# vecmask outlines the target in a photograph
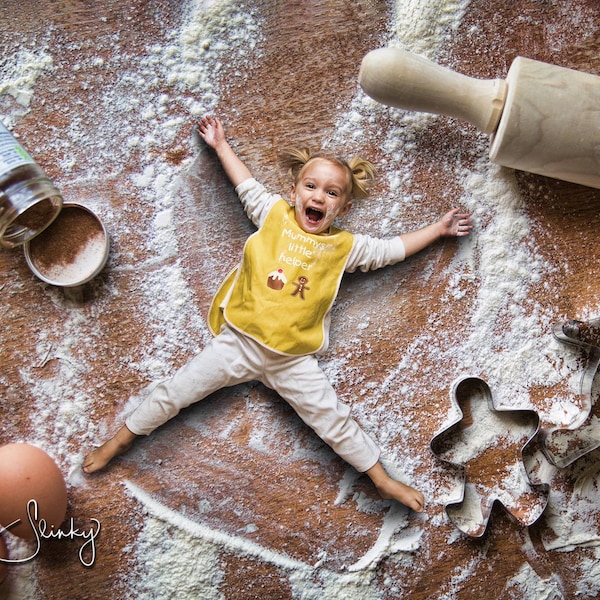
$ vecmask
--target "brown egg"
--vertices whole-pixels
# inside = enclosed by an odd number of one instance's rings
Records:
[[[2,535],[0,535],[0,559],[8,559],[8,552],[6,544],[4,539]],[[0,585],[6,577],[8,569],[6,563],[0,562]]]
[[[24,443],[12,443],[0,447],[0,524],[11,533],[25,539],[36,539],[37,522],[44,518],[46,522],[46,531],[58,530],[64,520],[67,506],[67,490],[63,477],[58,467],[51,457],[42,450],[32,445]],[[38,508],[36,521],[34,517],[34,508],[27,509],[31,500],[35,500]],[[30,524],[30,514],[34,524]]]

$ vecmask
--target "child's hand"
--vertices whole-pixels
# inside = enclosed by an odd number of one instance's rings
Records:
[[[440,221],[441,231],[441,235],[445,237],[452,236],[460,237],[469,235],[470,232],[473,228],[472,221],[470,213],[460,213],[460,208],[455,208],[442,217]]]
[[[214,149],[222,142],[225,141],[225,134],[221,123],[218,118],[210,116],[206,116],[197,121],[196,129],[198,133],[208,146]]]

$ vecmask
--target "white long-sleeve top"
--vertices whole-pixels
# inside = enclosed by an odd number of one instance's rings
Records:
[[[403,261],[405,257],[405,247],[399,235],[389,239],[385,239],[359,234],[354,234],[354,243],[345,268],[345,272],[353,272],[359,269],[364,272],[377,269]],[[274,203],[282,198],[282,196],[268,192],[264,186],[252,177],[238,185],[235,189],[247,215],[256,226],[260,228],[270,209]]]

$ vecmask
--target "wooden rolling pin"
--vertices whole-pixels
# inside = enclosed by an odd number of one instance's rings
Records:
[[[586,73],[517,56],[511,66],[506,79],[484,80],[469,77],[440,66],[422,57],[395,47],[373,50],[363,58],[359,74],[360,85],[367,94],[380,103],[404,109],[445,115],[468,121],[485,133],[491,133],[490,159],[497,164],[600,189],[600,77]]]

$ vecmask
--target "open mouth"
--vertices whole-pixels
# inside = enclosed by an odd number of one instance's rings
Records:
[[[321,211],[313,208],[307,208],[305,213],[308,221],[311,223],[316,224],[320,222],[323,218],[325,214]]]

